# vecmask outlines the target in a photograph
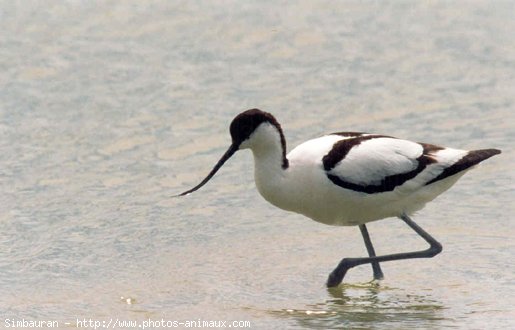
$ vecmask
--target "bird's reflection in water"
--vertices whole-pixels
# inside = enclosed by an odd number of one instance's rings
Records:
[[[414,326],[423,327],[432,327],[445,318],[443,314],[444,306],[439,302],[433,299],[430,292],[426,295],[416,295],[407,293],[404,289],[395,289],[384,286],[376,281],[360,284],[343,284],[337,287],[327,289],[329,298],[324,302],[306,306],[306,309],[285,309],[273,312],[276,316],[292,318],[302,327],[331,329],[338,328],[368,328],[372,326],[385,326],[399,328]]]

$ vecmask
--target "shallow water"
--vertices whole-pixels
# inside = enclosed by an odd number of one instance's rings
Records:
[[[0,327],[6,327],[6,320],[56,320],[62,328],[78,326],[77,320],[249,321],[252,328],[421,328],[506,329],[515,325],[514,207],[515,75],[515,2],[270,2],[103,2],[85,1],[53,3],[1,1],[0,6],[0,289]],[[370,284],[371,268],[364,266],[351,270],[340,288],[328,290],[324,287],[325,278],[342,257],[366,254],[358,229],[325,226],[269,206],[254,189],[251,153],[238,153],[203,190],[179,200],[169,197],[195,185],[205,176],[229,144],[228,125],[236,113],[255,106],[274,113],[283,126],[289,147],[332,130],[369,131],[465,149],[496,147],[504,151],[463,177],[455,187],[426,207],[414,219],[443,243],[445,251],[434,259],[384,263],[385,281]],[[425,246],[395,218],[368,225],[378,253],[392,253]]]

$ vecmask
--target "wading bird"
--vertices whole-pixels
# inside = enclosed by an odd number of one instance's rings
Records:
[[[341,132],[330,134],[304,142],[286,155],[286,142],[281,126],[272,114],[257,109],[251,109],[241,113],[234,118],[230,126],[232,143],[226,152],[203,181],[193,188],[176,196],[183,196],[195,191],[207,183],[228,159],[238,150],[249,149],[253,152],[255,168],[255,183],[261,195],[270,203],[282,209],[298,213],[324,224],[339,226],[359,226],[369,257],[342,259],[328,277],[327,287],[339,286],[349,268],[368,263],[372,265],[374,279],[383,279],[380,262],[416,258],[430,258],[441,252],[443,246],[409,217],[436,197],[451,187],[461,176],[475,165],[501,152],[496,149],[487,149],[468,151],[442,147],[425,143],[418,143],[383,135],[354,132]],[[427,250],[376,256],[367,228],[366,223],[389,217],[398,217],[430,244]]]

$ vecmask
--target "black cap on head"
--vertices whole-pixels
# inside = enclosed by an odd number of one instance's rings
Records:
[[[234,144],[239,145],[244,141],[250,137],[250,136],[258,126],[264,122],[269,122],[274,125],[278,126],[279,125],[274,117],[269,113],[262,111],[258,109],[251,109],[241,113],[235,117],[231,123],[230,128],[230,133]]]

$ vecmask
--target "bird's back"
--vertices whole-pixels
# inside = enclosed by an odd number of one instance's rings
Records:
[[[289,209],[307,216],[319,222],[338,225],[353,225],[399,215],[404,212],[408,214],[420,209],[427,203],[449,188],[471,167],[501,151],[494,149],[487,149],[470,151],[441,147],[431,144],[419,143],[387,136],[353,132],[332,134],[308,141],[293,149],[288,155],[290,163],[290,180],[304,183],[290,192],[292,200]]]

